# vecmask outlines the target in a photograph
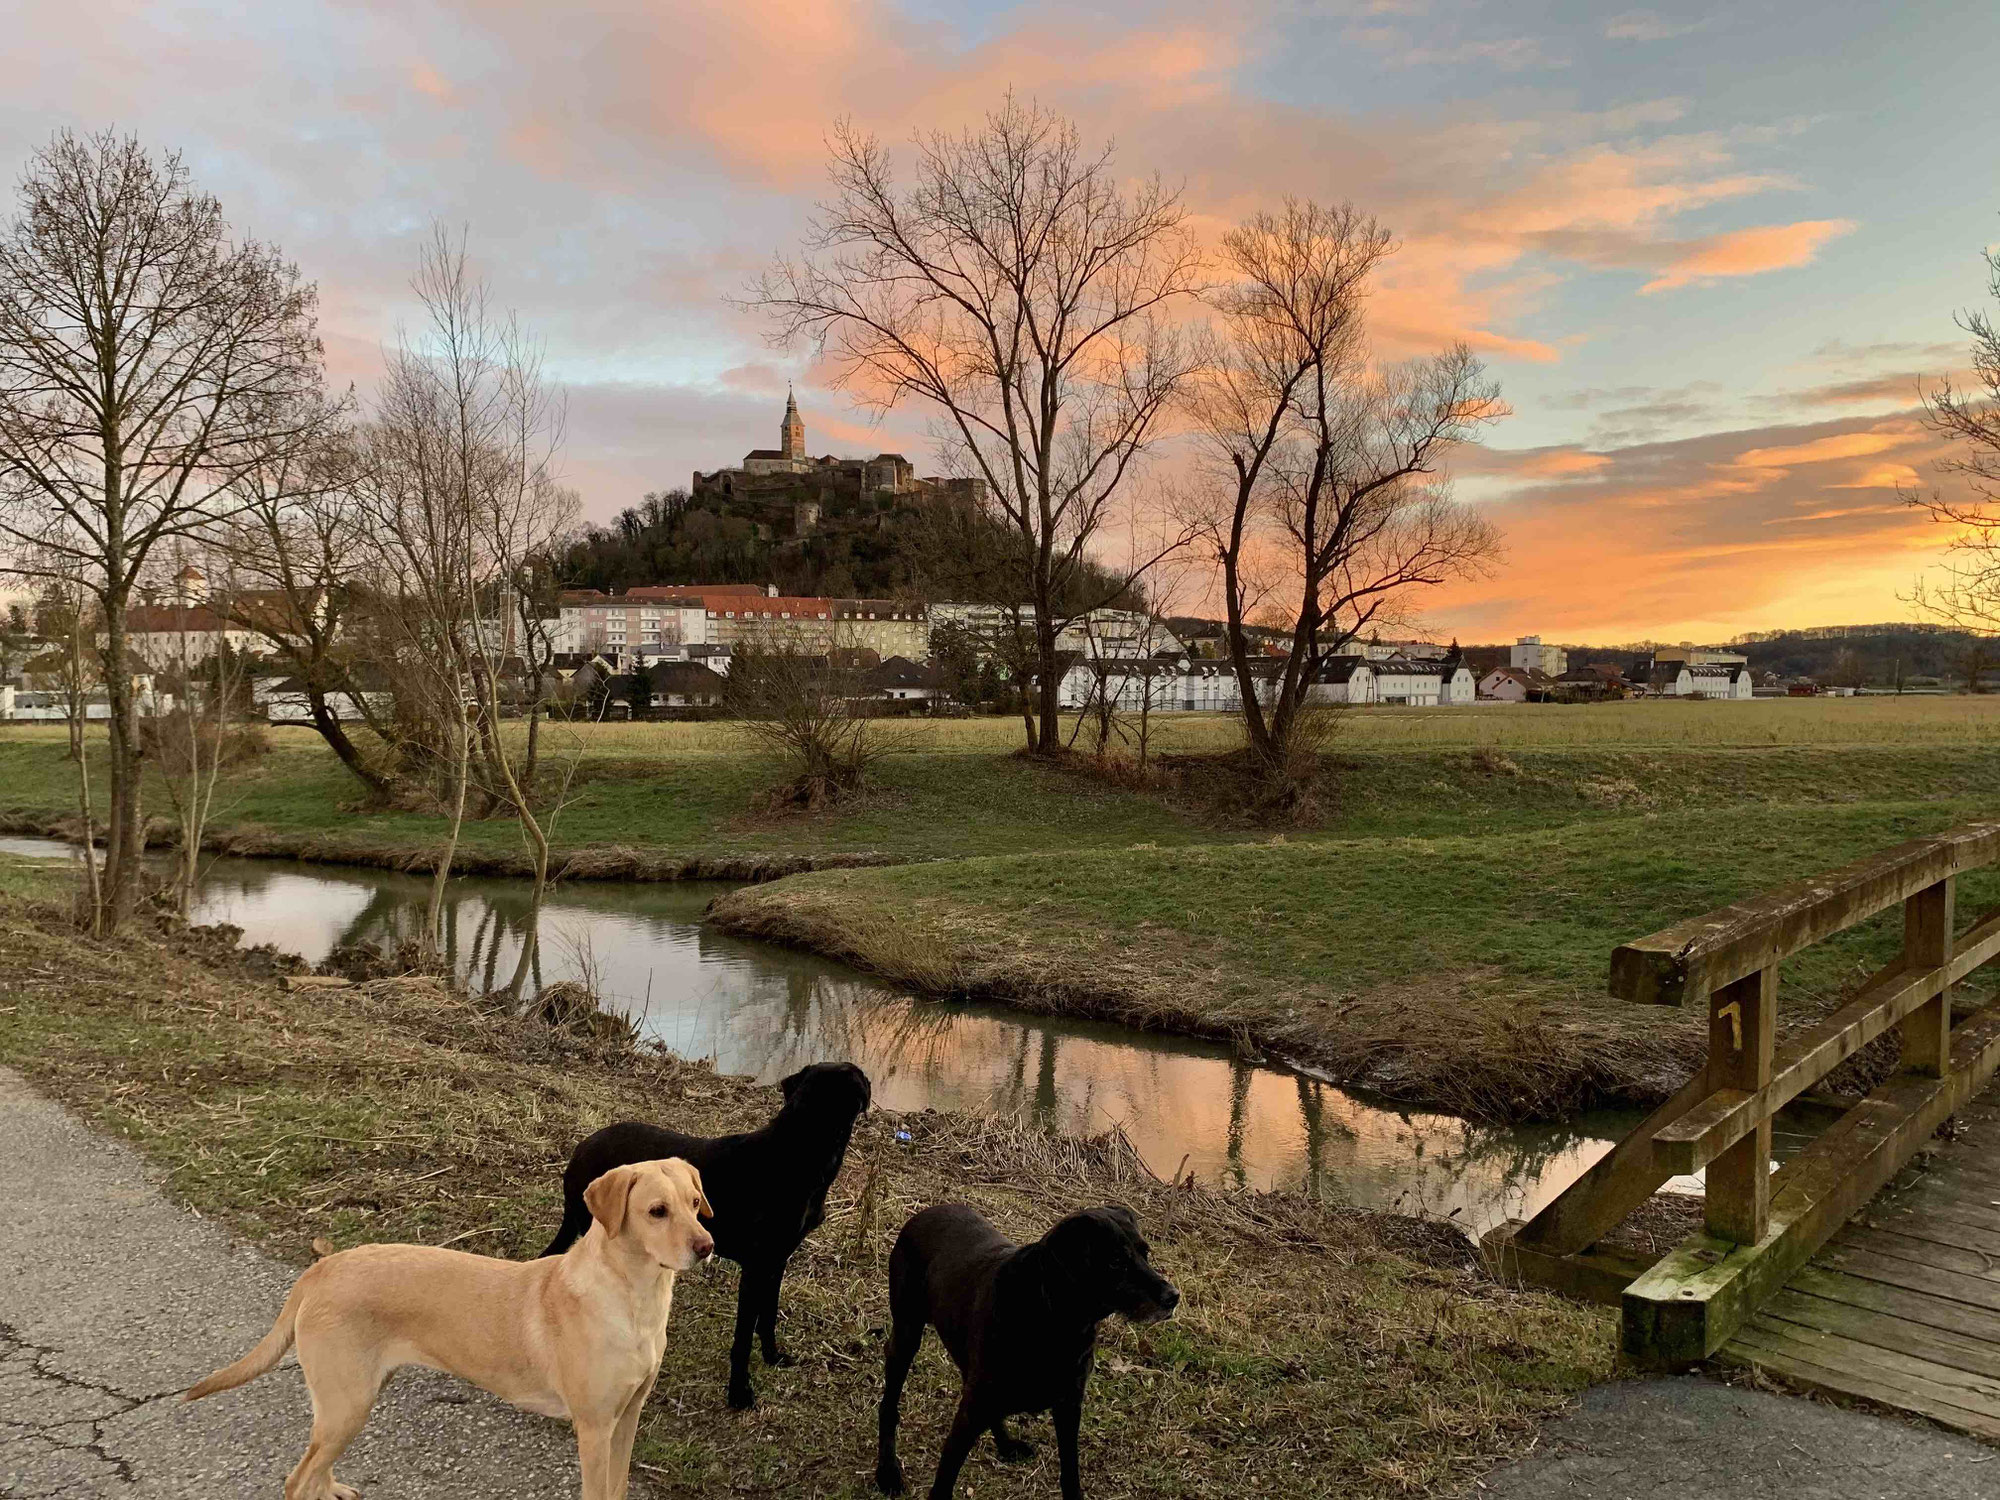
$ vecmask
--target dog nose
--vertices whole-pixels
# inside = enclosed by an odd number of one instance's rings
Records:
[[[1159,1300],[1161,1307],[1169,1311],[1177,1307],[1181,1299],[1178,1289],[1170,1284],[1164,1284],[1162,1295]]]
[[[704,1234],[695,1240],[693,1246],[695,1255],[699,1261],[705,1261],[712,1257],[714,1249],[714,1243],[712,1237]]]

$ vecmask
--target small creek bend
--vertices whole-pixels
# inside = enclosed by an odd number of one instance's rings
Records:
[[[852,1059],[870,1074],[879,1106],[1025,1116],[1069,1131],[1098,1132],[1119,1125],[1155,1173],[1192,1172],[1203,1182],[1310,1191],[1357,1206],[1446,1218],[1475,1234],[1508,1217],[1526,1217],[1591,1163],[1636,1117],[1604,1112],[1567,1125],[1485,1126],[1357,1095],[1280,1067],[1248,1064],[1220,1045],[1108,1024],[1041,1017],[999,1006],[921,1001],[835,962],[715,931],[700,920],[720,883],[581,883],[557,885],[545,899],[536,986],[594,969],[603,1003],[636,1016],[645,1034],[685,1058],[711,1060],[718,1070],[772,1081],[815,1059]],[[420,927],[429,878],[347,866],[219,857],[207,866],[192,919],[241,927],[245,945],[269,944],[317,963],[340,944],[393,941]],[[524,881],[465,877],[450,883],[448,933],[455,968],[477,987],[504,985],[513,972],[530,906]],[[0,838],[0,855],[70,856],[70,847],[52,840]]]

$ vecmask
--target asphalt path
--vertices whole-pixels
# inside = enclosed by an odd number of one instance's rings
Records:
[[[249,1385],[190,1404],[179,1399],[186,1386],[241,1355],[267,1331],[299,1269],[273,1261],[162,1195],[153,1172],[124,1145],[95,1135],[9,1070],[0,1069],[0,1495],[25,1500],[276,1497],[307,1442],[309,1399],[293,1359]],[[574,1442],[568,1425],[516,1411],[451,1376],[409,1368],[394,1377],[336,1472],[371,1500],[573,1500],[579,1491]]]

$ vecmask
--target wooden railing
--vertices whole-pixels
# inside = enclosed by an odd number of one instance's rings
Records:
[[[1694,1078],[1529,1222],[1504,1225],[1486,1238],[1487,1259],[1504,1273],[1569,1292],[1622,1303],[1624,1349],[1643,1364],[1672,1367],[1707,1358],[1828,1239],[2000,1065],[2000,1002],[1953,1024],[1952,987],[2000,954],[2000,908],[1955,937],[1955,878],[2000,861],[2000,822],[1975,824],[1901,846],[1830,873],[1690,920],[1617,949],[1611,960],[1610,992],[1633,1002],[1707,1007],[1710,1055]],[[1784,959],[1901,903],[1904,911],[1903,950],[1834,1015],[1775,1046],[1779,967]],[[1840,1062],[1894,1027],[1901,1029],[1901,1070],[1841,1117],[1777,1173],[1770,1171],[1772,1122],[1779,1110],[1826,1077]],[[1706,1169],[1705,1227],[1653,1265],[1597,1247],[1597,1242],[1672,1176]]]

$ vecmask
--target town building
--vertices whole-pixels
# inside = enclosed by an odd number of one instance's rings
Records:
[[[948,698],[941,676],[932,666],[900,655],[891,655],[864,674],[863,681],[872,692],[891,701],[927,703]]]
[[[1559,646],[1545,645],[1539,635],[1521,636],[1510,650],[1509,666],[1515,669],[1539,672],[1552,680],[1568,670],[1567,650]]]
[[[1555,678],[1539,669],[1510,666],[1493,669],[1477,682],[1476,691],[1479,698],[1504,702],[1546,701],[1553,693]]]
[[[1057,649],[1089,657],[1150,658],[1165,652],[1181,655],[1185,648],[1172,631],[1161,621],[1144,612],[1100,607],[1068,623],[1057,633]]]

